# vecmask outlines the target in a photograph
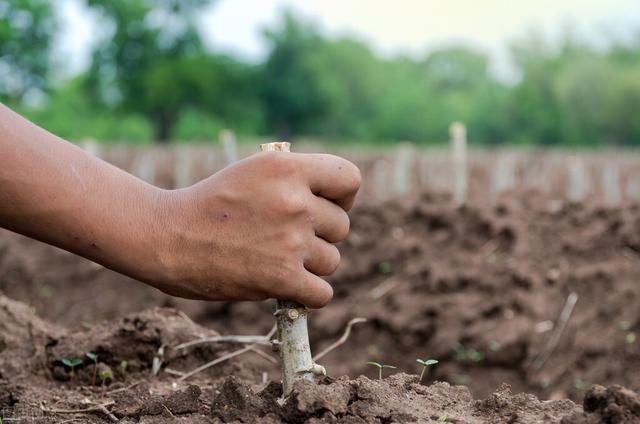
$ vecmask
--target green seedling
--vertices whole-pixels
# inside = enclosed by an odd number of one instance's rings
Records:
[[[627,344],[634,344],[636,340],[636,334],[632,332],[628,332],[625,337],[625,340]]]
[[[111,375],[110,371],[106,370],[101,373],[102,381],[102,396],[103,398],[105,394],[106,384],[108,380],[112,379],[112,375]]]
[[[77,358],[75,359],[70,359],[64,358],[62,361],[63,364],[71,369],[71,376],[73,377],[75,374],[75,368],[83,363],[82,359]]]
[[[587,386],[587,384],[582,380],[578,378],[574,379],[574,388],[577,390],[581,391],[586,390]]]
[[[128,362],[123,360],[119,365],[119,370],[122,376],[124,382],[125,380],[126,382],[126,375],[128,367]]]
[[[391,263],[387,261],[384,261],[380,263],[378,267],[379,268],[379,272],[383,274],[387,274],[393,271],[393,267]]]
[[[368,361],[367,363],[368,365],[372,365],[377,367],[379,371],[379,379],[382,380],[382,371],[384,368],[395,369],[396,367],[391,365],[383,364],[378,363],[374,361]]]
[[[448,418],[447,415],[442,415],[438,417],[437,422],[446,422]]]
[[[460,362],[469,361],[476,363],[482,362],[486,356],[483,352],[472,349],[467,349],[460,343],[456,343],[453,348],[455,355],[455,359]]]
[[[92,352],[88,352],[86,355],[94,364],[94,371],[92,381],[92,386],[95,386],[97,375],[98,355]]]
[[[498,352],[502,350],[502,346],[499,342],[495,341],[491,341],[489,344],[489,349],[494,352]]]
[[[419,380],[419,384],[421,382],[424,376],[426,371],[429,366],[434,365],[438,363],[438,360],[432,359],[427,359],[425,360],[421,359],[417,359],[416,361],[423,366],[422,369]]]

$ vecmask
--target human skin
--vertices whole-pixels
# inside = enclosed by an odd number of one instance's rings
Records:
[[[0,104],[0,226],[75,253],[175,296],[205,300],[261,300],[272,298],[295,300],[312,308],[322,307],[330,301],[333,293],[331,286],[320,277],[334,273],[341,258],[334,244],[344,239],[349,231],[348,212],[352,206],[361,181],[358,168],[346,159],[324,154],[259,153],[237,163],[188,188],[176,190],[164,190],[149,184],[97,158],[42,129]]]

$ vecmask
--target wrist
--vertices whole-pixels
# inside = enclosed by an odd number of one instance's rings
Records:
[[[181,223],[184,219],[183,213],[186,209],[183,205],[185,201],[184,190],[169,190],[153,187],[148,207],[151,209],[144,215],[150,218],[142,227],[145,234],[141,235],[141,240],[144,240],[141,250],[141,258],[137,261],[139,265],[139,279],[166,292],[173,292],[172,288],[181,282],[181,273],[179,269],[180,240],[182,236]]]

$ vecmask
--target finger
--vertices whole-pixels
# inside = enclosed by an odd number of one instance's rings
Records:
[[[309,256],[304,261],[304,267],[310,272],[319,276],[325,276],[333,274],[336,270],[340,262],[340,254],[337,247],[315,236],[309,248]]]
[[[339,206],[332,202],[322,197],[314,196],[316,198],[311,202],[310,209],[310,213],[312,217],[314,230],[316,235],[330,243],[337,243],[345,239],[349,231],[350,223],[349,217],[345,211]]]
[[[303,269],[301,273],[300,283],[298,291],[290,298],[310,308],[316,309],[321,308],[330,302],[333,296],[333,289],[330,284],[329,284],[321,278]]]
[[[272,285],[269,289],[270,296],[276,299],[296,301],[310,308],[320,308],[327,304],[333,296],[333,289],[326,281],[305,269],[301,264],[298,270],[288,275],[285,280]]]
[[[333,155],[323,154],[308,154],[303,157],[307,164],[304,168],[304,172],[307,177],[307,181],[313,193],[319,196],[335,202],[346,211],[350,210],[352,206],[361,182],[361,177],[359,169],[352,163],[345,159]]]

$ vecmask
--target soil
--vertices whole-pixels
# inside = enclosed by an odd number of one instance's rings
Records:
[[[374,205],[362,205],[352,212],[352,233],[340,247],[344,262],[332,280],[336,299],[325,309],[313,312],[310,319],[312,346],[317,353],[340,337],[350,319],[363,316],[369,321],[355,325],[347,342],[321,359],[331,375],[316,386],[302,384],[283,407],[277,403],[279,370],[269,350],[247,353],[180,382],[177,376],[242,347],[234,344],[208,344],[178,351],[172,348],[179,343],[214,334],[266,334],[271,326],[270,303],[207,303],[175,299],[68,253],[7,232],[0,233],[0,291],[7,296],[0,297],[0,411],[29,418],[35,422],[110,422],[104,411],[75,414],[45,411],[95,408],[99,402],[120,422],[358,422],[434,422],[445,415],[448,422],[473,423],[495,422],[640,423],[640,339],[640,286],[636,283],[640,270],[640,207],[609,208],[550,200],[529,192],[506,194],[495,206],[476,204],[455,208],[445,196],[430,194]],[[377,370],[365,364],[369,359],[394,365],[400,373],[377,380]],[[416,376],[420,370],[415,358],[435,358],[439,360],[420,385]],[[578,298],[562,332],[560,316],[572,292]],[[64,359],[84,358],[74,372],[62,363]],[[98,368],[85,356],[87,352],[98,353]],[[103,389],[100,376],[105,370],[111,375]],[[119,370],[123,360],[127,362],[126,376]],[[154,361],[160,372],[153,376]]]

